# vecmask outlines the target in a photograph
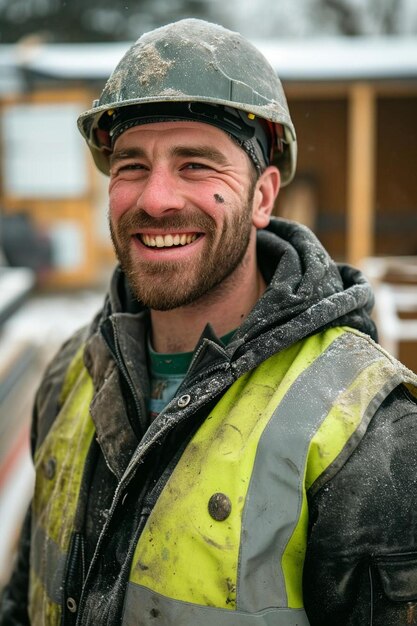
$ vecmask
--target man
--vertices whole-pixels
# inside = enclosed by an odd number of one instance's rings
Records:
[[[119,63],[94,108],[81,116],[78,124],[100,169],[109,175],[110,229],[119,261],[103,308],[92,324],[67,342],[49,367],[37,395],[33,432],[37,485],[13,577],[4,594],[1,624],[166,625],[388,626],[417,623],[417,438],[416,377],[374,343],[371,290],[359,271],[333,263],[311,232],[297,224],[269,218],[281,184],[287,184],[294,174],[296,151],[295,134],[280,83],[264,57],[239,35],[200,20],[184,20],[143,35]]]

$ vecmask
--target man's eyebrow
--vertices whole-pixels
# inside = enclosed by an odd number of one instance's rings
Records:
[[[146,155],[143,149],[139,147],[130,147],[132,148],[127,148],[116,150],[112,152],[109,158],[110,167],[119,161],[131,158],[142,158]]]
[[[172,156],[177,156],[185,158],[200,158],[207,159],[216,163],[220,165],[228,165],[228,160],[222,152],[211,146],[177,146],[171,150]]]
[[[227,165],[228,161],[222,152],[211,146],[176,146],[171,151],[171,155],[184,158],[198,158],[207,159],[221,165]],[[132,158],[145,158],[145,152],[140,146],[133,146],[135,147],[123,148],[118,150],[114,150],[109,157],[110,165],[111,166],[120,161]]]

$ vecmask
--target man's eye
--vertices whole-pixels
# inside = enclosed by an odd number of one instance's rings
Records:
[[[142,164],[138,163],[127,163],[129,164],[122,165],[119,167],[119,171],[140,170],[144,168],[144,167]]]
[[[140,171],[144,169],[143,165],[139,163],[125,163],[114,167],[113,174],[114,175],[120,175],[118,174]]]
[[[204,163],[191,162],[186,164],[183,169],[194,170],[210,169],[210,166]]]

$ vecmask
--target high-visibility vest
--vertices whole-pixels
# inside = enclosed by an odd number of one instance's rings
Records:
[[[345,328],[333,328],[296,343],[239,378],[222,397],[190,441],[162,491],[139,538],[132,561],[123,614],[123,626],[164,624],[197,626],[309,626],[303,605],[302,573],[307,544],[308,513],[307,492],[317,491],[347,460],[382,401],[401,382],[417,389],[417,378],[362,334]],[[95,430],[88,410],[93,394],[93,384],[83,364],[81,351],[69,368],[62,392],[66,401],[35,457],[37,478],[33,510],[32,567],[30,582],[30,615],[33,626],[52,626],[60,623],[63,579],[73,531],[84,464]]]

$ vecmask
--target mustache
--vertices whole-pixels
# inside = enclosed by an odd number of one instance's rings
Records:
[[[192,228],[192,230],[198,230],[210,233],[215,230],[214,222],[207,214],[203,213],[194,214],[176,213],[172,215],[166,215],[156,218],[150,215],[142,209],[125,212],[118,220],[117,227],[118,232],[127,233],[142,229],[154,229],[170,230]],[[111,222],[109,213],[109,221]]]

